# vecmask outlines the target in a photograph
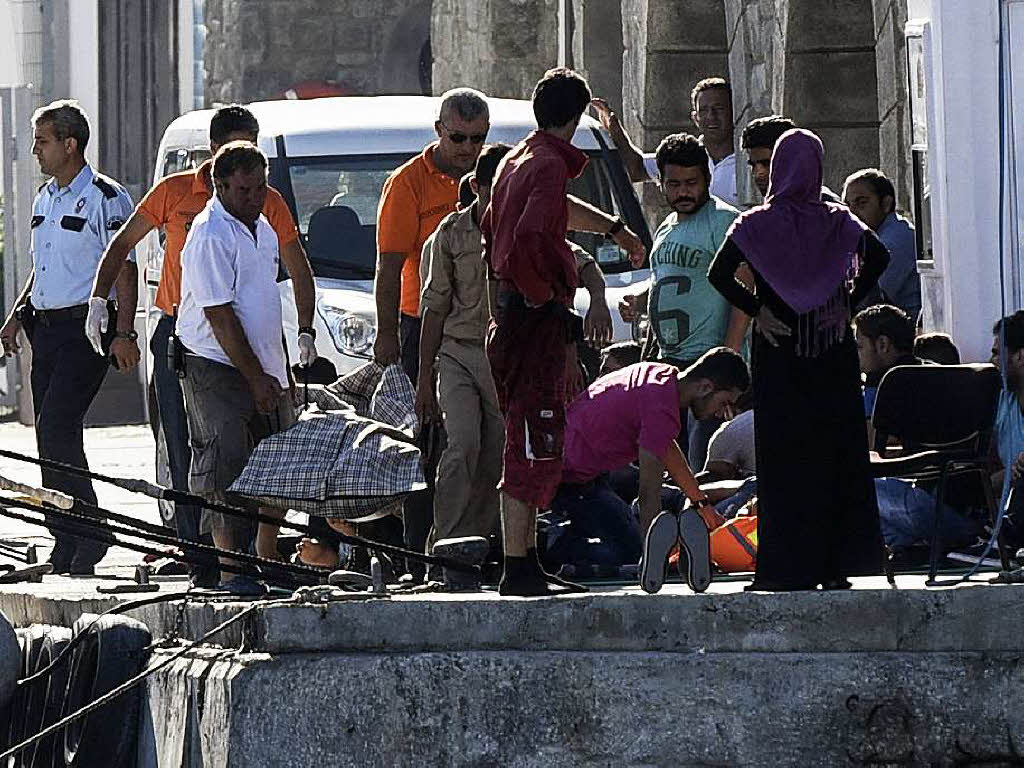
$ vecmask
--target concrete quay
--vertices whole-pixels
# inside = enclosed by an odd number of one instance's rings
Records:
[[[630,587],[555,598],[503,599],[494,594],[406,595],[320,604],[266,603],[220,638],[220,646],[194,650],[150,678],[146,691],[140,766],[501,766],[1020,765],[1024,751],[1024,643],[1020,638],[1024,607],[1019,587],[968,585],[953,589],[924,589],[921,577],[904,576],[893,591],[880,579],[861,579],[846,593],[748,594],[738,582],[717,583],[702,596],[672,584],[653,597]],[[94,580],[47,579],[42,585],[0,586],[0,608],[18,625],[40,620],[69,624],[78,609],[94,611],[114,603],[96,594]],[[129,614],[147,623],[156,637],[180,628],[182,637],[196,637],[246,607],[244,603],[189,603],[181,614],[176,602],[141,608]],[[155,650],[153,662],[174,650]]]

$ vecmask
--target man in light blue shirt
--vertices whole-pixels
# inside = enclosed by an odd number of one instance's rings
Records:
[[[1003,478],[1000,505],[1004,508],[1011,486],[1024,476],[1024,413],[1021,408],[1024,403],[1024,311],[1018,311],[996,322],[993,329],[992,363],[1003,368],[1005,386],[1000,398],[996,420],[995,432],[997,452],[1003,467]]]
[[[83,418],[102,383],[110,363],[107,357],[96,353],[85,336],[84,325],[95,271],[107,243],[131,214],[134,206],[124,188],[112,180],[93,171],[83,156],[90,134],[88,119],[75,101],[56,101],[33,114],[34,152],[43,173],[52,177],[40,187],[34,202],[31,229],[32,273],[0,332],[4,353],[9,356],[19,353],[18,331],[24,329],[32,348],[31,381],[39,457],[88,469],[83,443]],[[111,303],[112,323],[102,342],[117,365],[127,369],[138,363],[139,355],[132,330],[137,287],[137,270],[132,253],[117,280],[117,294],[125,309],[118,317]],[[56,573],[90,574],[107,549],[105,545],[52,528],[55,544],[49,559]],[[94,505],[97,499],[90,480],[42,469],[43,485]]]
[[[872,229],[890,252],[890,261],[878,284],[887,302],[905,310],[916,325],[921,308],[920,276],[917,269],[917,246],[915,230],[910,221],[896,213],[895,189],[891,181],[878,169],[866,168],[851,174],[844,183],[843,200],[853,213]]]

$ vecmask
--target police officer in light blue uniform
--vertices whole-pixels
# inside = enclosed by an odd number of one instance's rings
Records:
[[[52,177],[40,187],[34,203],[31,224],[31,251],[34,270],[0,333],[5,355],[19,353],[18,331],[24,329],[32,348],[31,379],[38,453],[43,458],[88,468],[83,445],[83,418],[102,383],[110,364],[108,356],[97,354],[86,338],[83,326],[97,265],[107,243],[132,213],[133,201],[122,186],[93,170],[83,157],[90,133],[87,117],[75,101],[56,101],[33,114],[34,152],[43,173]],[[104,348],[120,367],[131,368],[139,361],[132,328],[136,291],[137,270],[132,252],[117,281],[117,296],[133,309],[112,323],[104,340]],[[56,543],[49,559],[57,573],[89,574],[105,553],[106,545],[51,528]],[[90,480],[43,468],[43,485],[96,505],[97,499]]]

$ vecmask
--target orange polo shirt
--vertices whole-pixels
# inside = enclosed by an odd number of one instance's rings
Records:
[[[393,172],[384,185],[377,215],[377,253],[402,253],[406,255],[402,272],[400,309],[403,314],[418,317],[420,293],[419,264],[423,245],[445,216],[456,210],[458,201],[458,181],[441,172],[433,163],[432,153],[438,144],[432,143],[419,155],[408,161]]]
[[[181,298],[181,252],[193,219],[202,211],[213,194],[211,175],[212,160],[208,160],[196,169],[167,176],[149,191],[136,208],[157,228],[163,229],[165,235],[163,264],[155,303],[164,313],[173,314]],[[298,231],[290,211],[280,193],[269,187],[263,213],[278,236],[280,248],[298,239]]]

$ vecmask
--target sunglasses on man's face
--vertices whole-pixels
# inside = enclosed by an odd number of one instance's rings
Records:
[[[461,132],[454,132],[445,124],[439,120],[440,123],[445,130],[449,139],[456,144],[462,144],[468,139],[474,144],[483,144],[486,140],[487,132],[469,135]]]

